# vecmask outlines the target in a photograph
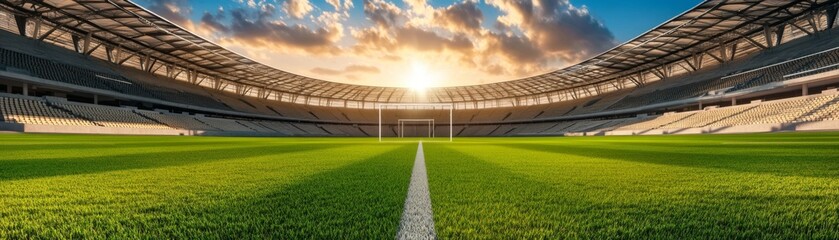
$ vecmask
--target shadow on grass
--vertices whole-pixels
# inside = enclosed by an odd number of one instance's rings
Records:
[[[514,144],[497,144],[497,146],[511,147],[526,150],[597,158],[686,167],[724,169],[741,172],[774,174],[780,176],[826,177],[833,178],[839,178],[839,161],[835,161],[834,154],[826,154],[835,150],[836,146],[826,145],[792,146],[768,145],[753,146],[733,145],[712,145],[674,146],[674,149],[681,148],[707,149],[707,153],[689,152],[644,150],[645,148],[649,149],[649,143],[644,144],[638,143],[609,143],[633,147],[632,149],[626,148],[604,148],[581,146],[573,144],[564,144],[560,145],[527,143],[523,144],[512,143]],[[814,155],[810,151],[818,151],[827,153]],[[711,153],[715,151],[722,153]]]
[[[138,169],[147,169],[189,165],[215,161],[229,160],[303,151],[312,151],[347,146],[342,144],[295,144],[291,145],[270,145],[226,148],[220,149],[204,149],[200,150],[142,153],[74,158],[55,158],[12,160],[0,160],[0,181],[7,180],[32,179],[44,177],[62,176],[82,174],[99,173],[114,171]]]
[[[174,219],[172,223],[159,222],[161,231],[158,235],[180,238],[230,238],[234,239],[249,238],[280,239],[389,239],[394,237],[400,220],[409,182],[416,146],[411,143],[402,147],[335,169],[313,175],[291,185],[279,185],[277,189],[233,202],[224,202],[220,206],[186,216],[190,221],[198,224],[189,226],[180,223],[184,220]],[[161,226],[177,226],[171,228]]]

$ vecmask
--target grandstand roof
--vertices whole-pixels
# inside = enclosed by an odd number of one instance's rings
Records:
[[[119,48],[156,61],[145,60],[145,65],[151,72],[154,63],[195,71],[215,81],[218,89],[233,89],[242,94],[256,94],[257,89],[266,89],[266,93],[300,96],[310,98],[365,102],[483,102],[503,100],[519,102],[559,101],[582,95],[594,95],[608,88],[614,90],[626,83],[642,84],[647,75],[665,78],[678,70],[677,65],[687,71],[701,68],[703,58],[721,62],[771,46],[773,41],[770,32],[771,27],[786,24],[805,30],[798,21],[823,21],[811,13],[830,7],[835,8],[837,0],[712,0],[706,1],[634,39],[578,64],[541,75],[498,83],[468,86],[432,88],[423,95],[404,88],[365,86],[338,83],[301,76],[268,66],[231,51],[192,33],[128,0],[46,0],[42,1],[4,0],[0,5],[17,15],[38,19],[48,26],[60,26],[61,30],[83,37],[111,48]],[[45,34],[44,39],[59,38],[58,34]]]

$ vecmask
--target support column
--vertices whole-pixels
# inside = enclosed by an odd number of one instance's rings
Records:
[[[72,35],[71,38],[73,43],[74,49],[76,52],[77,53],[81,53],[80,43],[81,41],[80,37],[79,37],[76,35]]]
[[[810,94],[809,93],[808,84],[803,84],[802,87],[801,92],[802,90],[802,96],[806,96]]]
[[[731,105],[733,106],[737,105],[737,100],[736,98],[732,98],[731,101]]]
[[[14,18],[16,24],[18,29],[19,34],[22,36],[27,36],[26,30],[27,18],[26,16],[15,15]]]
[[[382,115],[382,111],[381,106],[379,106],[378,111],[378,124],[379,142],[383,141],[382,140]]]
[[[28,92],[29,88],[29,85],[26,83],[24,83],[22,87],[24,97],[25,96],[29,96]]]
[[[699,110],[702,110],[703,108],[703,103],[701,102],[699,102],[698,105]]]
[[[93,95],[93,103],[96,105],[100,104],[99,103],[98,95]]]
[[[84,40],[82,48],[83,49],[82,53],[85,55],[87,55],[89,50],[90,50],[91,40],[92,33],[88,32],[85,36],[83,40]]]

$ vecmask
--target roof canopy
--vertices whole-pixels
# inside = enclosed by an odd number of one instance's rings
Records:
[[[192,83],[243,94],[286,101],[323,105],[333,105],[337,102],[349,103],[402,102],[449,102],[486,107],[535,104],[574,99],[630,87],[729,61],[782,43],[800,33],[808,34],[833,27],[837,0],[709,0],[628,42],[578,64],[545,74],[506,82],[468,86],[434,88],[418,93],[405,88],[363,86],[331,82],[289,73],[260,63],[233,52],[194,34],[127,0],[46,0],[42,1],[20,0],[3,0],[0,5],[16,16],[19,26],[22,19],[28,36],[58,43],[71,44],[77,52],[93,55],[118,64],[125,64]],[[68,43],[68,35],[72,37],[72,43]]]

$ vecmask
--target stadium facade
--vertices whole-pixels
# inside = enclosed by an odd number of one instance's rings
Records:
[[[200,37],[126,0],[46,1],[5,0],[0,5],[0,69],[0,130],[30,132],[190,135],[342,136],[377,136],[379,123],[385,123],[384,136],[397,136],[397,119],[437,119],[439,135],[479,136],[683,134],[786,131],[805,130],[839,130],[839,30],[836,23],[839,1],[706,1],[634,39],[580,63],[542,75],[490,84],[433,88],[418,92],[405,88],[365,86],[337,83],[297,75],[256,62]],[[377,106],[386,103],[446,103],[455,107],[451,117],[447,109],[392,109],[379,117]],[[413,135],[426,131],[414,126]]]

